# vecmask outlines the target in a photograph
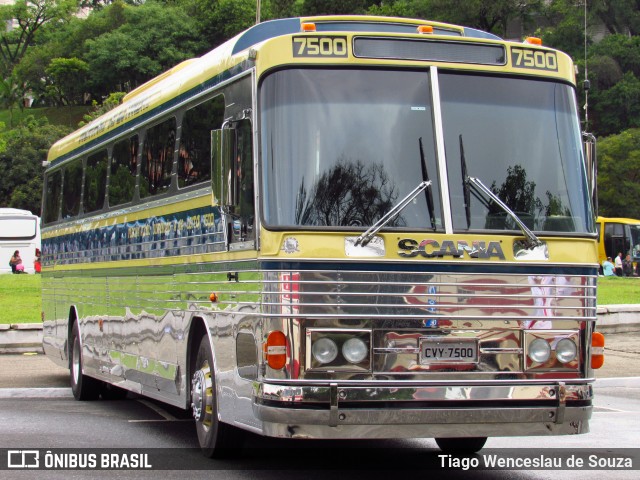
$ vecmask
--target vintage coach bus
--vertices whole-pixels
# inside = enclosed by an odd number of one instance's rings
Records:
[[[72,389],[77,400],[116,396],[131,391],[192,411],[201,447],[208,456],[238,445],[244,430],[278,438],[434,438],[443,450],[478,451],[490,436],[579,434],[588,431],[595,368],[602,362],[602,350],[593,350],[598,260],[595,223],[576,102],[574,66],[567,55],[539,45],[535,38],[516,44],[470,28],[403,18],[318,17],[274,20],[254,26],[204,56],[183,63],[125,96],[123,104],[55,144],[48,155],[43,204],[43,291],[44,349],[53,361],[70,368]]]

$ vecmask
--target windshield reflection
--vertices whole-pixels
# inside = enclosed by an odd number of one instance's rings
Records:
[[[261,90],[261,113],[265,224],[277,226],[332,227],[369,227],[387,213],[399,199],[410,193],[429,171],[435,181],[436,168],[428,71],[306,70],[276,71],[264,80]],[[432,195],[419,195],[395,218],[386,224],[385,228],[399,227],[434,230],[433,224],[442,225],[439,196],[437,186]]]
[[[582,159],[581,139],[573,91],[568,85],[518,78],[503,78],[450,74],[440,75],[442,110],[454,230],[488,229],[493,230],[518,230],[516,223],[496,203],[473,193],[471,200],[464,186],[464,176],[477,177],[518,216],[529,229],[538,231],[577,232],[591,232],[594,228]]]
[[[307,192],[304,176],[301,181],[297,197],[295,224],[301,225],[321,225],[364,226],[371,225],[391,208],[398,197],[396,185],[388,176],[382,164],[365,165],[361,160],[348,162],[341,158],[336,165],[322,174],[315,183],[311,192]],[[406,225],[406,221],[400,216],[388,223],[393,226]]]

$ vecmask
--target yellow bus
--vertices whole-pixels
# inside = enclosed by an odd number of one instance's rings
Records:
[[[202,452],[213,457],[239,445],[245,431],[278,438],[434,438],[443,450],[479,451],[490,436],[557,435],[587,433],[592,409],[592,382],[603,351],[593,349],[598,261],[595,222],[581,140],[573,62],[567,55],[540,45],[535,38],[516,44],[473,29],[415,19],[345,16],[282,19],[258,24],[199,58],[189,60],[128,94],[120,106],[56,143],[49,152],[43,200],[43,286],[44,350],[51,359],[69,368],[73,393],[78,400],[118,396],[130,391],[192,411]]]
[[[639,267],[640,263],[640,220],[625,218],[612,218],[597,216],[598,247],[599,259],[600,264],[609,257],[613,260],[621,252],[624,259],[629,254],[634,266],[633,271],[635,275],[640,275]]]

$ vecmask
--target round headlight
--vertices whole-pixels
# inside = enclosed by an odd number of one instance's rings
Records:
[[[551,349],[549,343],[545,340],[539,338],[534,340],[533,340],[529,346],[528,353],[529,358],[533,361],[538,363],[542,363],[546,362],[549,358],[551,353]]]
[[[571,340],[566,338],[559,341],[556,346],[555,349],[557,360],[562,363],[567,363],[575,359],[577,355],[577,345]]]
[[[331,363],[337,356],[338,352],[338,348],[335,342],[329,338],[323,337],[318,340],[313,344],[312,349],[312,354],[315,359],[320,363],[325,364]]]
[[[342,353],[345,359],[349,362],[353,364],[357,364],[363,361],[367,357],[368,353],[368,348],[365,342],[358,338],[351,338],[344,343],[342,347]]]

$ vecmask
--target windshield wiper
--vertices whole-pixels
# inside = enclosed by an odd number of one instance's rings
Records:
[[[435,210],[434,211],[433,193],[431,189],[427,189],[429,190],[425,190],[427,205],[430,217],[431,226],[435,231],[436,227]],[[431,183],[429,176],[426,162],[424,152],[422,138],[421,136],[419,139],[419,148],[421,160],[422,178],[423,182],[427,182]]]
[[[529,249],[544,245],[543,243],[524,223],[500,198],[481,182],[478,178],[467,176],[465,181],[479,192],[484,194],[505,211],[516,223],[526,238],[525,246]]]
[[[462,177],[463,197],[466,217],[467,225],[467,229],[469,229],[471,225],[471,217],[470,194],[470,190],[467,179],[468,178],[466,161],[464,153],[464,149],[462,136],[460,133],[459,138],[460,151],[461,171]]]
[[[432,181],[423,181],[413,190],[396,205],[389,210],[381,219],[368,229],[364,233],[357,237],[354,243],[355,246],[361,245],[362,246],[366,246],[380,229],[382,228],[390,221],[394,218],[411,202],[424,190],[431,185]]]

